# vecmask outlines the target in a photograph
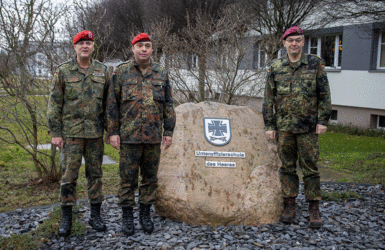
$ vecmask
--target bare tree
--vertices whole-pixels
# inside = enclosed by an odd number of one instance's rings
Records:
[[[2,54],[1,61],[0,86],[4,89],[5,93],[0,99],[0,132],[0,140],[10,144],[17,144],[27,152],[31,157],[39,179],[44,178],[51,181],[57,181],[60,176],[60,171],[55,163],[55,148],[50,155],[38,148],[40,131],[47,131],[46,119],[45,117],[47,104],[45,93],[49,92],[49,83],[45,80],[36,78],[32,72],[31,65],[35,56],[38,52],[42,52],[50,46],[48,42],[54,35],[55,27],[66,7],[54,7],[49,0],[34,0],[12,1],[0,0],[0,35]]]
[[[204,101],[205,79],[207,59],[206,54],[202,51],[205,51],[206,38],[210,37],[214,33],[201,34],[195,37],[191,34],[196,34],[195,29],[199,29],[199,25],[202,25],[201,21],[206,20],[209,25],[213,26],[219,17],[219,14],[223,8],[233,2],[232,0],[214,0],[210,1],[202,0],[153,0],[159,10],[158,14],[160,18],[167,17],[170,21],[171,27],[170,34],[175,34],[177,39],[188,42],[190,46],[194,46],[193,51],[198,58],[199,97],[199,101]],[[207,32],[213,32],[211,31],[207,30]]]
[[[325,0],[326,5],[325,7],[328,18],[330,18],[333,20],[343,20],[350,21],[354,19],[363,19],[367,21],[385,21],[385,0],[364,0],[366,1],[358,0]]]
[[[94,42],[95,46],[93,57],[94,58],[102,62],[107,61],[113,57],[116,52],[112,46],[113,41],[110,37],[114,30],[111,20],[107,19],[107,9],[103,3],[105,1],[101,0],[92,1],[90,0],[73,0],[73,13],[72,17],[68,19],[66,26],[69,33],[69,37],[73,37],[79,32],[83,30],[89,30],[93,33],[95,38]]]
[[[148,32],[148,28],[152,15],[146,13],[156,10],[151,4],[145,5],[150,1],[136,0],[104,0],[102,5],[107,11],[107,12],[104,18],[105,22],[111,22],[111,24],[114,29],[110,36],[112,49],[113,48],[119,57],[124,60],[128,60],[132,56],[131,47],[131,42],[134,36],[140,33]]]
[[[251,16],[253,22],[251,28],[255,30],[260,37],[260,40],[265,52],[266,52],[269,60],[277,58],[278,53],[282,46],[282,35],[284,34],[285,30],[295,25],[301,25],[304,29],[308,28],[321,27],[327,23],[329,19],[315,14],[321,9],[322,0],[242,0],[243,5],[245,6]]]
[[[244,12],[233,4],[223,9],[216,19],[197,13],[194,17],[194,22],[189,22],[189,16],[187,26],[176,34],[169,34],[173,26],[168,19],[161,24],[157,24],[151,32],[153,41],[154,51],[158,51],[159,46],[163,48],[165,64],[169,66],[171,82],[179,95],[173,95],[178,102],[191,101],[198,102],[205,98],[229,104],[240,104],[240,96],[256,96],[261,91],[263,74],[260,70],[252,70],[253,59],[252,52],[256,40],[256,36],[249,36],[247,25],[247,18]],[[203,92],[200,84],[203,80],[205,89]],[[247,97],[242,99],[246,101]]]

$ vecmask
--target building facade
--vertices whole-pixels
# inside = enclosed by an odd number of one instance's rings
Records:
[[[330,85],[333,110],[330,122],[336,124],[349,125],[366,128],[374,128],[385,129],[385,22],[379,22],[375,23],[371,23],[351,25],[343,25],[335,27],[312,30],[305,30],[305,44],[302,50],[306,53],[319,55],[324,61]],[[263,61],[266,57],[259,46],[255,46],[253,53],[255,67],[266,67],[267,63]],[[260,108],[262,99],[256,99],[254,106]]]
[[[316,54],[324,60],[331,89],[333,110],[331,121],[333,123],[370,128],[380,128],[385,129],[385,100],[384,96],[385,90],[385,22],[377,23],[348,25],[330,28],[326,28],[315,31],[305,31],[305,37],[306,39],[304,49],[306,53]]]

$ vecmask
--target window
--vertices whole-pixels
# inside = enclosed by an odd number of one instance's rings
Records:
[[[342,55],[343,45],[343,40],[342,35],[324,35],[326,36],[314,37],[310,37],[308,40],[308,53],[317,55],[322,58],[324,62],[326,67],[333,68],[340,68],[341,66]]]
[[[379,38],[378,53],[377,64],[377,68],[380,69],[385,69],[385,32],[381,32]]]
[[[337,123],[338,111],[336,110],[332,110],[331,116],[330,119],[330,123],[334,123],[333,124]]]
[[[266,59],[267,61],[266,53],[263,49],[263,48],[260,43],[256,45],[256,48],[254,56],[254,65],[255,69],[265,68],[266,66]]]
[[[377,128],[381,129],[385,129],[385,116],[382,116],[378,115],[377,124]]]
[[[332,110],[331,116],[331,120],[337,120],[338,112],[337,110]]]
[[[198,68],[198,56],[190,54],[188,57],[188,68],[189,70]]]

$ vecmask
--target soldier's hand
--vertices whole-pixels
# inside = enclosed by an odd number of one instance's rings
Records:
[[[110,137],[108,131],[105,135],[105,137],[104,141],[106,144],[110,144]]]
[[[322,134],[326,133],[327,129],[327,126],[321,125],[322,124],[317,124],[316,129],[316,134]]]
[[[52,137],[51,142],[54,146],[61,148],[63,148],[63,138],[61,137]]]
[[[113,148],[118,149],[120,148],[120,136],[118,135],[112,135],[114,136],[110,136],[109,139],[110,143]]]
[[[268,139],[274,140],[276,137],[276,131],[274,130],[268,130],[270,131],[266,131],[266,135]]]
[[[165,136],[163,137],[162,146],[163,144],[165,149],[169,148],[172,144],[172,137],[170,136]]]

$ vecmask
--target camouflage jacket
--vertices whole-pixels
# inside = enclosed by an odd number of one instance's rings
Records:
[[[109,94],[107,117],[111,121],[109,131],[112,131],[111,135],[119,134],[121,143],[128,143],[132,144],[141,143],[153,144],[162,142],[162,136],[172,136],[175,125],[176,117],[174,110],[170,84],[167,71],[160,65],[152,63],[143,77],[136,61],[132,60],[118,65],[113,75],[112,80],[114,91],[110,91],[110,93],[114,92],[114,96]],[[116,101],[116,106],[112,106],[114,98]]]
[[[265,89],[263,108],[263,114],[265,126],[265,130],[277,130],[295,133],[307,133],[314,132],[317,124],[321,124],[326,126],[332,112],[331,103],[330,90],[328,81],[324,66],[321,60],[318,56],[302,53],[301,60],[297,63],[291,64],[287,56],[273,61],[269,67]]]
[[[110,78],[106,66],[97,61],[93,60],[87,72],[78,65],[75,58],[60,65],[54,74],[48,106],[47,116],[48,120],[48,124],[52,137],[97,138],[103,136],[103,131],[106,127],[105,120],[105,112],[108,90],[110,83]]]

